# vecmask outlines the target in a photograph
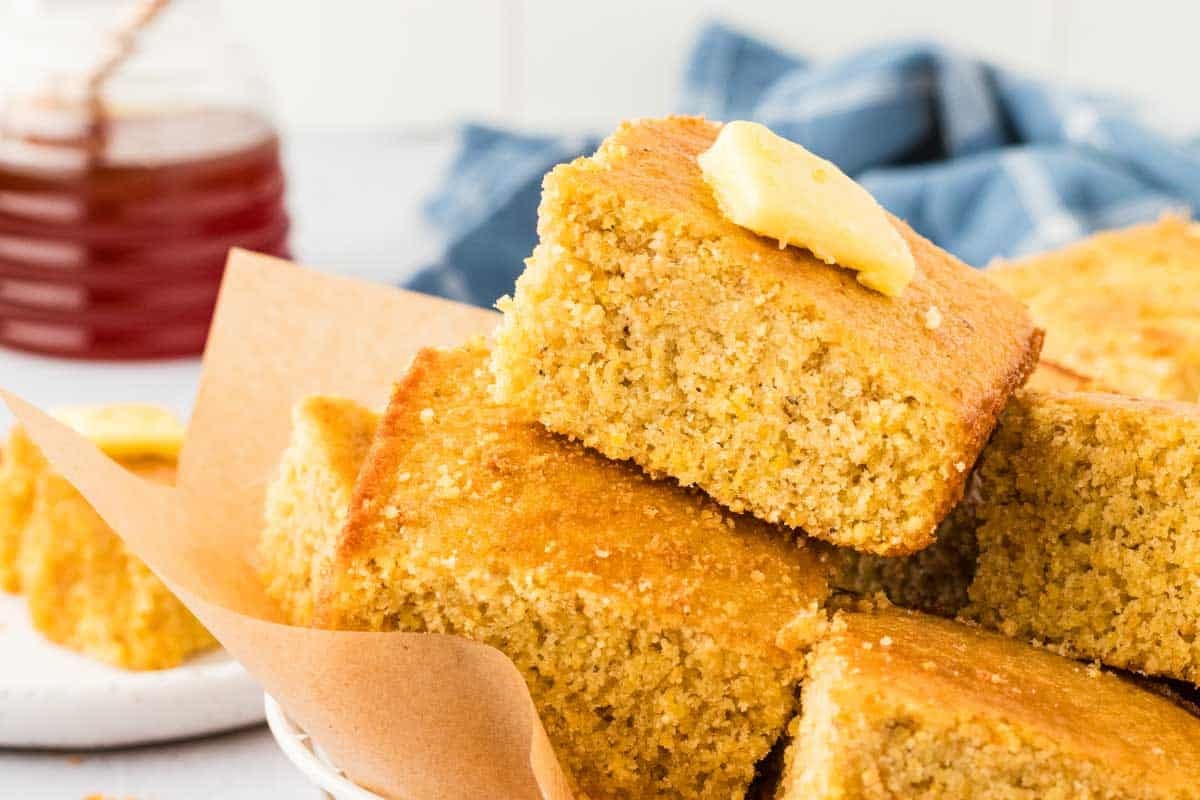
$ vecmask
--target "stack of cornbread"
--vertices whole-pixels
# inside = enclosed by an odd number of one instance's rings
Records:
[[[19,426],[11,430],[0,464],[0,589],[26,595],[33,625],[53,642],[127,669],[162,669],[176,666],[191,654],[215,646],[215,640],[146,565],[126,549],[119,537],[65,478],[50,467],[38,449]],[[183,438],[183,427],[177,418],[159,407],[132,404],[62,409],[55,415],[138,476],[157,483],[173,484],[177,457]]]
[[[1128,304],[1137,285],[1077,278],[1077,289],[1041,306],[1030,272],[1051,284],[1075,262],[971,270],[888,215],[836,168],[755,125],[674,118],[625,124],[592,156],[554,169],[545,180],[537,246],[492,340],[421,352],[398,382],[382,416],[340,398],[310,397],[295,408],[292,440],[268,495],[260,564],[268,589],[297,625],[457,634],[496,646],[519,667],[577,797],[802,798],[1015,797],[1200,798],[1200,718],[1105,667],[1196,682],[1200,569],[1198,416],[1191,405],[1061,390],[1063,386],[1128,388],[1133,377],[1158,369],[1154,392],[1189,385],[1185,365],[1155,351],[1149,333],[1133,344],[1114,333],[1090,352],[1058,318],[1086,317],[1109,291]],[[1145,291],[1142,329],[1187,336],[1184,312]],[[1185,286],[1189,226],[1168,220],[1161,259]],[[1107,267],[1103,247],[1087,256],[1095,272],[1123,273],[1141,252],[1132,245]],[[1037,367],[1044,325],[1054,360]],[[898,602],[966,621],[891,607],[879,592]]]

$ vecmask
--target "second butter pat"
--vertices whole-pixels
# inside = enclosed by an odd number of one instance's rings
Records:
[[[781,246],[792,244],[806,248],[823,261],[856,271],[858,282],[887,296],[900,295],[914,275],[916,265],[905,241],[870,194],[831,163],[754,122],[736,121],[724,125],[712,147],[697,158],[704,178],[714,192],[720,211],[731,221],[758,234],[780,240]]]
[[[128,403],[99,406],[81,406],[56,409],[53,414],[57,419],[75,430],[113,458],[153,457],[170,459],[176,457],[180,451],[184,435],[184,426],[177,417],[167,410],[153,405]]]

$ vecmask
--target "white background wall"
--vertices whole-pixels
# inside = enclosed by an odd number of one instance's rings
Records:
[[[702,21],[717,16],[799,53],[828,57],[877,40],[900,36],[938,40],[1030,72],[1084,86],[1125,91],[1145,100],[1170,127],[1200,127],[1200,105],[1195,102],[1200,4],[1181,0],[828,0],[591,0],[222,0],[230,24],[257,53],[274,84],[282,120],[289,127],[400,127],[422,131],[467,116],[539,127],[603,129],[621,117],[671,111],[688,46]]]

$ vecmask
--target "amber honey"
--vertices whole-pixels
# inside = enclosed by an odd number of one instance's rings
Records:
[[[191,354],[202,349],[228,250],[235,246],[286,256],[288,227],[278,137],[265,119],[254,113],[211,109],[74,113],[62,109],[32,108],[21,114],[9,114],[0,127],[0,344],[57,355],[97,358],[137,358]]]

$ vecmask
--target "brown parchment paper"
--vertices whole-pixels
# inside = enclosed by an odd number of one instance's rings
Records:
[[[318,273],[275,258],[235,250],[231,254],[205,356],[203,373],[174,488],[153,485],[129,474],[80,436],[6,390],[0,393],[53,465],[74,484],[135,553],[160,575],[227,649],[356,782],[385,796],[413,800],[432,798],[570,798],[569,791],[518,670],[500,651],[462,639],[440,635],[320,631],[280,624],[278,610],[263,591],[252,565],[264,494],[288,438],[292,403],[310,393],[338,394],[381,409],[393,384],[420,346],[455,344],[496,324],[494,313],[430,297]]]

